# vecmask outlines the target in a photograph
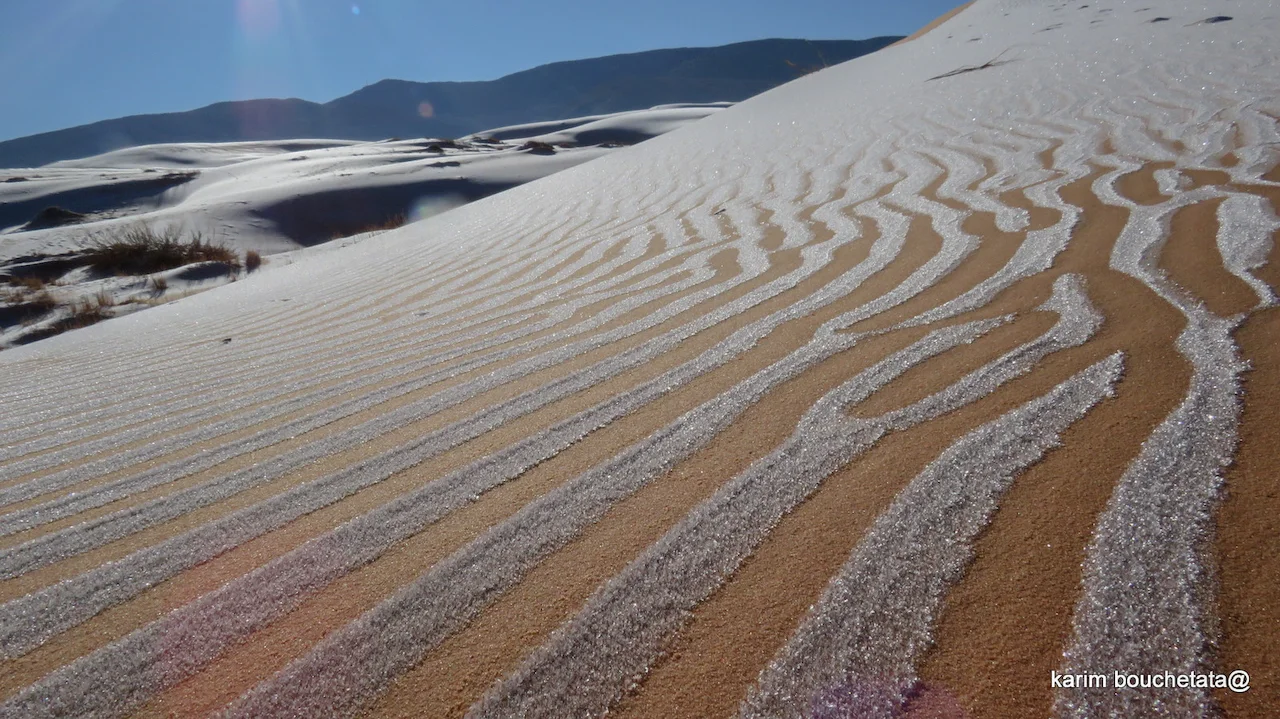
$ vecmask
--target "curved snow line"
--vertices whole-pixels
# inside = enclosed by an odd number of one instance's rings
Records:
[[[251,412],[143,447],[39,478],[30,482],[0,490],[0,501],[7,503],[25,500],[111,471],[120,466],[161,456],[174,447],[208,439],[219,434],[255,424],[305,404],[306,397],[290,399],[283,407],[275,408],[260,406]],[[535,330],[548,330],[568,320],[583,307],[602,299],[603,294],[584,297],[559,306],[545,320],[514,332],[493,334],[492,328],[482,327],[473,335],[482,342],[423,358],[415,351],[401,351],[397,358],[418,358],[407,367],[429,368],[518,338]],[[645,295],[585,318],[572,328],[581,334],[596,329],[644,302],[681,291],[692,284],[657,286]],[[439,370],[424,379],[411,380],[350,401],[345,405],[369,406],[375,396],[389,399],[455,374],[482,366],[481,358],[471,358],[463,364]],[[371,375],[358,376],[347,384],[319,391],[309,397],[316,399],[334,396],[374,382],[392,378],[407,371],[406,367],[392,367]],[[503,349],[487,358],[489,362],[498,361],[538,347],[566,340],[567,326],[564,332],[527,341],[520,345]],[[328,407],[322,416],[293,419],[290,437],[301,432],[299,426],[316,427],[351,413]],[[241,454],[233,445],[228,456],[226,447],[216,449],[226,457]],[[695,263],[699,276],[706,276],[706,269]],[[207,467],[209,454],[199,458]],[[45,464],[46,456],[36,459],[37,464]],[[22,464],[22,470],[38,469]]]
[[[540,560],[563,545],[623,497],[630,495],[703,445],[766,392],[811,363],[819,351],[810,349],[802,361],[757,374],[726,397],[695,409],[622,454],[534,501],[510,519],[442,562],[397,595],[322,642],[316,649],[249,693],[228,710],[227,716],[291,716],[301,712],[335,716],[349,714],[433,646],[516,582]],[[872,387],[886,383],[899,374],[886,372],[867,378],[862,387]],[[317,682],[336,691],[315,692],[312,686]],[[990,328],[993,322],[984,327],[970,327],[970,333]]]
[[[1073,673],[1122,671],[1127,673],[1204,672],[1213,668],[1210,648],[1216,620],[1211,611],[1212,583],[1208,542],[1221,485],[1221,471],[1233,459],[1240,412],[1240,375],[1245,369],[1231,335],[1240,318],[1221,319],[1164,276],[1158,267],[1158,253],[1169,233],[1169,220],[1176,209],[1224,194],[1208,187],[1186,192],[1152,207],[1136,206],[1117,193],[1111,183],[1099,182],[1096,191],[1105,202],[1129,208],[1130,216],[1112,252],[1111,266],[1140,280],[1188,319],[1176,342],[1177,350],[1193,365],[1190,386],[1181,404],[1153,431],[1119,481],[1099,521],[1085,558],[1083,592],[1073,615],[1073,635],[1064,654],[1064,671]],[[1205,716],[1216,710],[1212,696],[1205,688],[1105,690],[1066,687],[1055,692],[1055,714],[1065,717],[1137,714],[1157,701],[1170,716]],[[1261,219],[1252,212],[1232,220],[1242,225]]]
[[[147,679],[144,687],[134,668],[150,656],[151,637],[165,636],[166,651],[180,650],[188,659],[181,664],[190,672],[217,654],[227,643],[282,614],[305,595],[364,562],[371,561],[398,538],[408,536],[444,514],[453,503],[467,501],[559,451],[579,435],[691,380],[749,350],[755,342],[789,319],[806,314],[847,294],[897,253],[902,239],[890,236],[877,239],[868,260],[805,299],[741,329],[694,360],[663,375],[617,400],[607,402],[492,457],[420,489],[303,546],[245,577],[53,675],[38,685],[46,695],[83,696],[83,686],[113,686],[124,704],[137,702],[183,675],[176,670],[165,683]],[[806,249],[804,266],[768,293],[772,296],[830,262],[833,246],[827,243]],[[13,651],[21,653],[46,639],[50,626],[47,619],[19,634],[5,637]],[[146,553],[166,557],[197,542],[198,529]],[[194,637],[180,627],[219,627],[214,618],[228,619],[228,607],[238,619],[228,622],[221,635],[206,629]],[[118,568],[116,579],[148,574],[134,561],[134,566]],[[93,600],[82,595],[73,600],[65,595],[58,605],[93,605]],[[39,617],[41,611],[28,605],[20,613]],[[299,500],[291,496],[281,503],[295,509]],[[341,556],[333,553],[336,541],[345,549]],[[493,474],[492,467],[506,465],[507,471]],[[451,488],[465,478],[466,484]],[[52,596],[43,600],[52,606]]]
[[[915,663],[933,641],[933,628],[947,589],[961,578],[973,554],[973,540],[990,521],[1003,494],[1019,474],[1059,443],[1059,435],[1104,397],[1110,396],[1124,366],[1119,352],[1078,373],[1040,397],[966,434],[946,449],[897,495],[890,506],[880,515],[775,659],[764,670],[738,713],[742,719],[804,717],[813,712],[888,719],[898,715],[904,695],[887,688],[907,689],[916,682]]]
[[[230,459],[321,427],[384,402],[505,359],[525,356],[529,350],[563,343],[563,337],[549,336],[471,358],[321,409],[191,457],[179,459],[137,475],[126,477],[0,517],[0,535],[21,531],[153,486],[176,480]],[[404,368],[397,367],[274,405],[269,405],[104,458],[90,461],[0,490],[0,503],[7,504],[26,500],[158,457],[197,442],[205,441],[310,406],[318,398],[340,397],[365,385],[401,376]],[[580,322],[578,328],[586,331],[601,326],[647,301],[679,293],[714,277],[712,270],[701,268],[689,278],[636,295]],[[514,375],[506,367],[462,385],[473,391],[458,402],[499,385],[494,375],[513,379],[569,358],[561,347],[557,359],[523,363],[534,368]],[[476,347],[463,347],[441,356],[427,357],[412,364],[418,369],[438,367],[442,362],[475,354]],[[606,333],[615,340],[647,329],[643,321],[631,324],[632,333]],[[599,336],[570,344],[582,351],[602,343]],[[332,437],[314,440],[330,447],[324,454],[334,454],[338,444]],[[426,414],[402,407],[395,411],[406,417],[422,418]],[[709,298],[719,293],[711,287],[698,295]],[[428,397],[406,407],[420,407],[433,401]],[[672,314],[669,309],[651,316],[664,318]],[[63,505],[80,506],[72,511],[58,511]],[[385,423],[392,413],[370,421]],[[445,408],[433,405],[428,414]],[[110,443],[115,438],[107,435],[101,441]],[[101,496],[111,497],[91,504]]]
[[[1227,270],[1250,286],[1258,297],[1259,301],[1257,308],[1268,307],[1276,304],[1275,290],[1250,271],[1265,265],[1273,247],[1272,237],[1280,228],[1280,223],[1269,203],[1256,195],[1231,192],[1220,205],[1217,214],[1220,228],[1215,241]]]
[[[131,595],[196,560],[225,549],[225,538],[217,531],[202,527],[95,571],[0,607],[0,618],[17,612],[26,616],[45,615],[44,620],[16,629],[1,642],[8,652],[24,652],[53,634],[86,619],[110,604]],[[742,353],[784,320],[844,295],[895,255],[901,244],[900,240],[878,238],[867,261],[814,296],[742,329],[721,343],[718,350],[709,351],[688,365],[703,373]],[[830,261],[833,248],[831,241],[806,249],[801,268],[695,322],[677,329],[625,354],[602,361],[598,366],[633,366],[668,349],[686,338],[794,286]],[[317,501],[333,501],[332,492],[318,495],[322,499],[303,500],[313,485],[320,486],[324,480],[316,480],[263,503],[292,515],[315,510]],[[255,508],[249,508],[221,520],[217,525],[228,524],[242,534],[252,529],[241,517]],[[117,583],[115,592],[107,599],[91,599],[107,583],[104,574],[135,588],[129,592]],[[382,455],[385,459],[405,455],[415,457],[412,464],[426,459],[414,450],[423,441]],[[345,486],[362,486],[370,480],[357,473],[342,481]],[[164,571],[141,569],[159,558],[166,562]],[[452,436],[457,427],[440,430],[428,438]],[[273,526],[282,521],[278,512],[269,519]],[[262,518],[253,532],[262,533]],[[220,489],[229,479],[224,477],[216,487]],[[594,374],[589,369],[576,377]],[[664,379],[673,383],[671,372]],[[53,612],[56,606],[66,613]],[[548,387],[527,394],[535,395]]]
[[[171,381],[171,388],[157,387],[146,397],[120,402],[56,420],[46,420],[28,432],[6,431],[7,446],[0,450],[0,459],[5,460],[78,440],[99,423],[124,414],[134,425],[152,419],[180,420],[183,416],[174,414],[175,409],[212,404],[208,390],[222,388],[228,379],[236,379],[235,392],[221,392],[215,407],[224,413],[250,404],[244,398],[263,403],[262,391],[269,388],[279,395],[342,376],[360,376],[364,370],[384,365],[388,358],[417,357],[425,350],[491,334],[496,322],[490,314],[472,319],[450,317],[448,325],[436,331],[421,332],[420,322],[400,321],[418,331],[397,341],[387,341],[388,323],[369,321],[369,328],[356,333],[344,326],[340,334],[319,336],[295,325],[291,330],[307,341],[298,348],[290,347],[287,341],[274,341],[269,363],[227,362],[219,353],[219,364],[231,367],[185,367],[183,373]],[[638,237],[620,239],[632,248],[613,262],[598,262],[594,274],[605,273],[646,250]],[[526,313],[496,321],[497,328],[529,318],[538,306],[530,301]],[[297,369],[281,374],[278,369],[292,360]],[[573,282],[563,287],[568,292],[581,283]],[[483,329],[463,332],[473,325],[483,325]],[[586,264],[595,259],[591,254],[581,260]],[[368,340],[375,338],[382,340],[372,346]],[[5,466],[5,475],[13,475],[13,470]],[[441,308],[433,308],[433,315],[441,314]],[[164,369],[153,365],[149,371]],[[272,384],[262,383],[264,377]]]
[[[242,376],[236,375],[237,385],[246,389],[238,400],[233,396],[187,420],[193,421],[209,415],[263,403],[265,387],[252,382],[257,377],[269,377],[273,383],[272,392],[282,394],[297,386],[305,387],[331,377],[352,376],[356,386],[369,383],[364,369],[384,366],[389,360],[418,358],[417,367],[448,359],[447,355],[434,359],[420,360],[423,351],[446,348],[469,339],[485,339],[484,343],[466,349],[472,351],[555,327],[557,323],[566,321],[577,308],[597,299],[583,297],[569,306],[553,305],[551,315],[531,324],[504,333],[494,334],[494,319],[490,314],[471,320],[450,319],[448,326],[434,333],[424,332],[420,322],[405,318],[396,323],[374,323],[368,333],[343,334],[338,342],[326,337],[325,352],[317,355],[309,344],[291,354],[281,350],[273,353],[270,362],[258,372],[244,372],[240,361],[227,363],[241,369]],[[186,368],[179,376],[179,380],[195,377],[202,381],[185,385],[185,403],[158,393],[141,402],[152,410],[142,416],[160,417],[162,427],[170,430],[181,416],[174,416],[174,410],[189,404],[206,402],[207,392],[192,391],[192,385],[214,388],[221,386],[217,378],[207,379],[201,369]],[[55,457],[43,456],[33,462],[13,463],[0,468],[0,472],[8,476],[52,466],[51,459],[64,462],[76,459],[76,454]],[[612,266],[642,256],[646,250],[641,243],[629,244],[629,251],[612,263],[599,263],[592,274],[607,272]],[[82,420],[91,418],[104,421],[120,411],[133,410],[126,402],[117,410],[99,410],[90,418],[75,418],[81,428],[72,435],[78,438],[86,433]],[[556,295],[570,295],[593,278],[588,277],[556,287]],[[535,295],[524,303],[531,310],[545,308],[546,296]],[[300,368],[281,377],[277,369],[291,361]],[[86,455],[95,450],[89,442],[70,448]],[[407,330],[400,341],[391,333],[398,324]],[[281,386],[281,382],[292,377],[311,380]],[[574,264],[584,266],[594,258],[591,252]],[[638,275],[653,263],[646,263],[628,275]],[[610,288],[601,288],[595,294],[602,296],[610,295]],[[378,337],[381,341],[369,344],[370,337]],[[498,323],[519,321],[519,316]],[[432,344],[433,336],[446,335]],[[130,418],[137,419],[138,415],[130,411]],[[337,368],[328,372],[321,371],[327,367]],[[98,425],[88,425],[90,433]],[[379,374],[390,375],[389,368]],[[469,326],[478,326],[465,333]]]
[[[981,399],[1006,382],[1030,371],[1046,355],[1085,343],[1103,321],[1084,296],[1079,278],[1065,274],[1055,284],[1055,293],[1043,308],[1059,313],[1059,321],[1043,335],[978,368],[942,390],[908,406],[870,419],[847,418],[845,412],[918,363],[981,336],[1004,320],[977,321],[940,329],[876,364],[822,397],[802,418],[796,430],[785,443],[718,490],[592,596],[582,609],[472,709],[469,717],[572,715],[580,717],[602,716],[624,694],[636,678],[648,672],[668,638],[684,624],[690,611],[724,583],[783,517],[811,495],[826,478],[892,432],[908,429]]]
[[[378,276],[369,278],[378,280],[376,282],[370,283],[356,281],[354,282],[348,279],[343,283],[343,278],[339,278],[339,285],[345,284],[353,286],[360,291],[356,296],[363,300],[365,305],[377,305],[377,301],[370,303],[367,299],[372,295],[368,291],[370,287],[375,288],[374,298],[384,300],[388,298],[394,298],[394,287],[391,291],[385,287],[387,278],[384,273],[378,273]],[[537,230],[538,228],[526,222],[518,226],[512,228],[511,234],[522,236],[532,230]],[[670,203],[671,192],[662,193],[661,191],[655,191],[650,193],[650,197],[658,198]],[[552,216],[556,224],[562,224],[567,216],[560,214],[553,214]],[[601,213],[603,214],[599,215],[601,222],[608,221],[613,224],[616,224],[616,219],[608,219],[611,217],[617,217]],[[95,361],[92,368],[99,379],[103,379],[98,371],[101,367],[101,362]],[[351,318],[360,319],[363,313],[353,312],[347,318],[342,320],[342,322],[349,322]],[[134,371],[137,371],[138,362],[124,362],[122,365],[128,367]],[[75,381],[83,381],[84,377],[76,376],[69,379],[74,380],[69,384],[74,384]],[[331,320],[325,322],[322,329],[327,329],[334,324]],[[517,267],[507,272],[508,276],[513,272],[518,272],[522,269]],[[687,204],[689,200],[688,196],[681,198],[681,203]],[[507,258],[500,258],[500,262],[507,263],[512,261]],[[405,282],[411,282],[415,280],[411,277],[405,280]],[[593,203],[599,204],[598,197]],[[674,180],[669,180],[668,184],[674,183]],[[275,325],[280,323],[267,323],[270,325]],[[579,242],[586,238],[579,237]],[[459,271],[466,272],[466,267]],[[238,331],[244,328],[237,328]],[[507,288],[503,288],[505,292]]]

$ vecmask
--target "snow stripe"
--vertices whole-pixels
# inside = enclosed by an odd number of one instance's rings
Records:
[[[1068,379],[1044,395],[961,437],[915,477],[876,521],[780,653],[764,671],[739,712],[742,719],[800,717],[815,714],[867,718],[899,716],[905,690],[916,682],[915,663],[932,641],[932,631],[947,588],[959,580],[973,555],[972,542],[992,517],[1003,494],[1019,474],[1059,443],[1059,435],[1104,397],[1111,395],[1123,365],[1119,352]]]
[[[1047,354],[1081,344],[1095,333],[1102,320],[1084,295],[1079,278],[1066,274],[1055,283],[1055,293],[1044,308],[1060,313],[1060,319],[1046,334],[999,357],[946,388],[909,406],[869,419],[845,418],[845,411],[915,364],[978,336],[986,328],[977,322],[937,330],[828,393],[806,413],[795,433],[783,445],[717,491],[611,581],[598,590],[581,611],[470,711],[472,717],[572,715],[582,717],[603,715],[654,662],[667,638],[683,624],[689,612],[720,586],[763,539],[781,517],[807,498],[825,478],[866,450],[888,432],[904,430],[976,401],[1011,379],[1026,373]]]

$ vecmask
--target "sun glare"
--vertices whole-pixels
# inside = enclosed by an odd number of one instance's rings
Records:
[[[278,0],[237,0],[237,18],[241,31],[250,36],[264,36],[272,34],[279,28],[281,19],[281,12]]]

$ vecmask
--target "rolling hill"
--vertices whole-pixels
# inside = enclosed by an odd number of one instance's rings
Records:
[[[1269,0],[1170,0],[1166,2],[978,0],[914,39],[797,79],[655,138],[406,226],[194,296],[0,354],[0,717],[567,717],[797,719],[1275,717],[1280,706],[1280,452],[1280,74],[1280,10]]]

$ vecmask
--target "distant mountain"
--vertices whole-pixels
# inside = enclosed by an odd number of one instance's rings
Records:
[[[452,137],[505,125],[646,108],[661,104],[688,102],[740,101],[825,65],[833,65],[877,50],[901,38],[880,37],[857,41],[760,40],[716,47],[667,49],[548,64],[490,81],[424,83],[387,79],[322,105],[299,99],[268,99],[217,103],[187,112],[130,116],[0,142],[0,167],[32,167],[138,145],[169,142],[202,142],[304,138],[374,140],[395,137]]]

